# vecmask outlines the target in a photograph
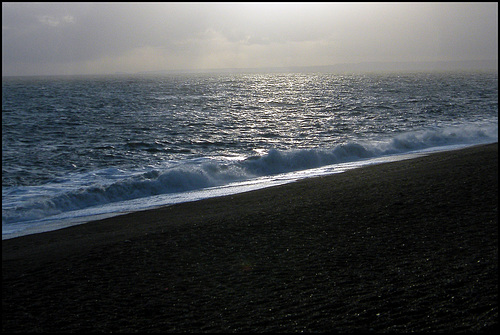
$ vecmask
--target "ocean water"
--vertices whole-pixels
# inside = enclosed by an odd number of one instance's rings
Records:
[[[355,75],[283,73],[277,74],[217,74],[51,77],[2,78],[2,239],[84,223],[93,219],[169,204],[240,192],[280,184],[307,177],[335,173],[368,164],[411,157],[433,150],[446,150],[498,140],[498,73],[456,73],[359,74]]]

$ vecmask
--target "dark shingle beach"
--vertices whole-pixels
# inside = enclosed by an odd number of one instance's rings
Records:
[[[107,219],[64,229],[2,241],[2,332],[354,332],[486,332],[498,330],[498,145],[491,144],[429,155],[414,159],[365,167],[333,175],[308,179],[281,186],[225,197],[181,204]]]

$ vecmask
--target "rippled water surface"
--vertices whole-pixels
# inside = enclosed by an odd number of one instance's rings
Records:
[[[498,136],[498,79],[496,73],[417,73],[409,74],[334,75],[330,74],[245,74],[141,76],[4,78],[2,82],[2,218],[4,234],[20,223],[35,222],[56,215],[121,201],[202,189],[294,171],[442,146],[494,142]]]

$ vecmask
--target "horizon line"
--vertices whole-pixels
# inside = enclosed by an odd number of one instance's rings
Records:
[[[435,72],[462,71],[498,71],[498,59],[486,59],[482,60],[466,60],[444,61],[373,61],[346,63],[339,63],[331,65],[308,65],[286,66],[271,66],[249,67],[186,69],[170,69],[139,71],[134,72],[116,71],[111,73],[77,74],[44,74],[22,75],[2,75],[2,78],[13,77],[51,77],[74,76],[134,75],[163,74],[178,74],[237,73],[243,73],[248,72],[252,73],[307,72],[312,73],[316,72],[325,73],[358,73],[381,72],[426,72],[430,71]],[[442,68],[434,68],[438,66]]]

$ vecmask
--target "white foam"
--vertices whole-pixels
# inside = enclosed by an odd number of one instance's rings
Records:
[[[422,154],[415,153],[404,155],[396,155],[355,162],[351,162],[325,166],[319,168],[297,171],[252,179],[239,182],[230,183],[219,187],[211,187],[199,190],[165,194],[96,206],[78,210],[65,212],[41,219],[21,223],[14,225],[4,226],[2,239],[7,239],[30,234],[51,231],[92,221],[111,217],[133,212],[186,202],[241,193],[279,185],[307,178],[338,173],[368,165],[413,158]]]
[[[498,124],[482,124],[424,130],[419,132],[403,133],[388,139],[352,142],[330,148],[319,148],[288,150],[287,151],[272,149],[260,156],[245,158],[204,158],[172,163],[165,166],[146,167],[129,171],[113,168],[96,171],[90,173],[69,175],[65,179],[58,182],[40,186],[7,188],[2,190],[2,234],[4,239],[29,233],[56,229],[60,227],[82,223],[98,218],[175,203],[190,201],[211,197],[232,194],[285,183],[312,176],[334,173],[368,164],[378,163],[383,161],[404,159],[420,152],[452,149],[474,144],[498,142]]]

